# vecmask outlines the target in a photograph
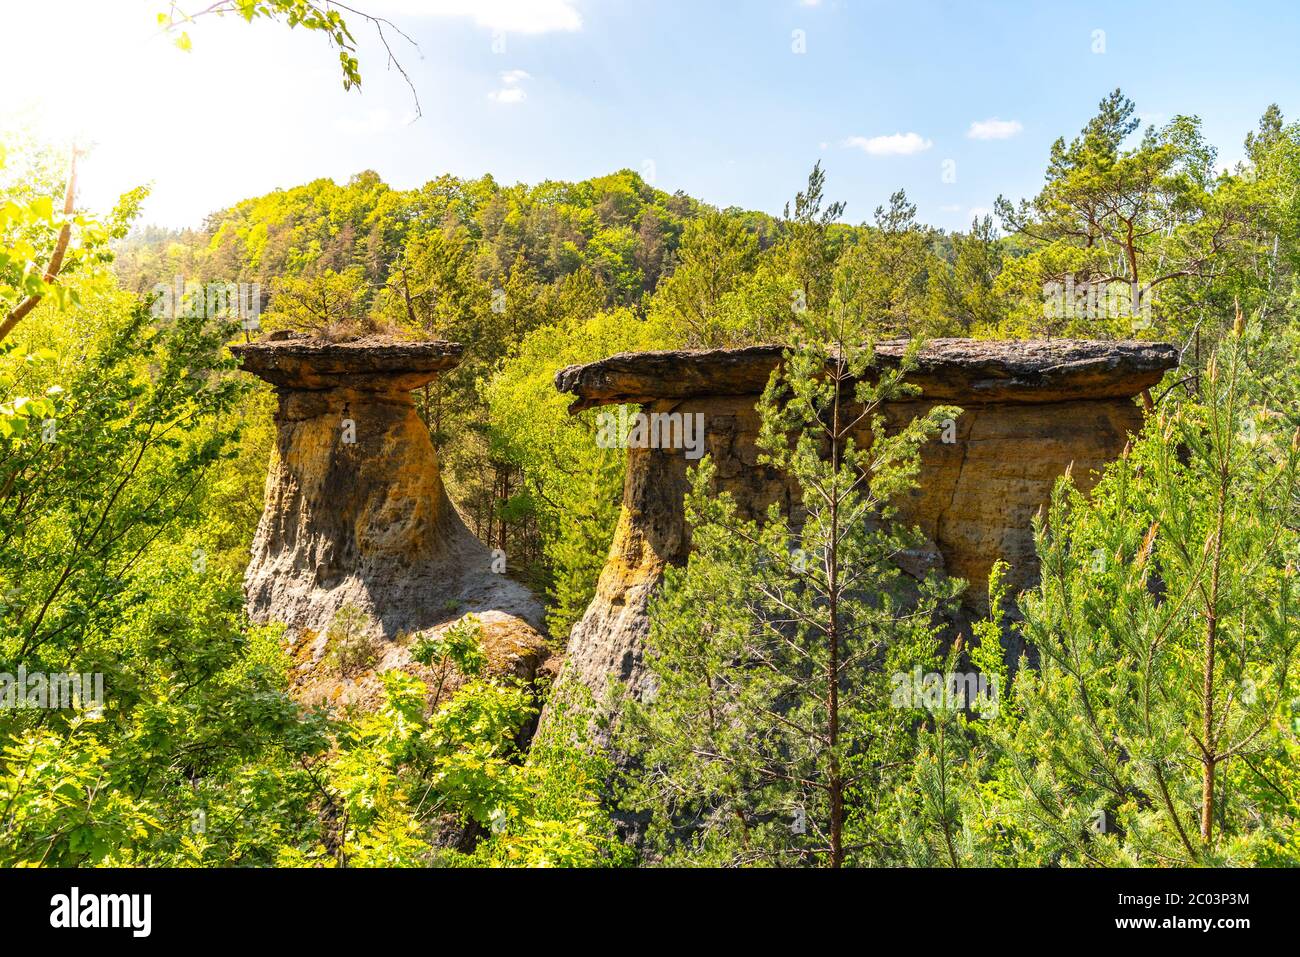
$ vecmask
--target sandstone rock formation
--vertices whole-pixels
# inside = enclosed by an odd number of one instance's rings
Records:
[[[368,615],[380,637],[391,640],[403,634],[447,626],[470,612],[481,616],[488,655],[504,669],[532,674],[547,652],[540,630],[544,610],[527,589],[493,569],[493,555],[469,531],[444,492],[435,451],[409,393],[459,363],[462,346],[445,342],[402,342],[375,336],[342,342],[312,339],[299,334],[277,333],[260,342],[231,346],[243,369],[276,385],[277,450],[268,473],[264,511],[255,536],[245,580],[246,605],[254,622],[279,621],[289,626],[294,640],[308,639],[311,665],[322,657],[325,632],[339,610],[350,604]],[[401,643],[386,647],[380,668],[399,666],[410,660]]]
[[[1143,417],[1133,399],[1178,363],[1177,349],[1155,343],[1074,341],[998,342],[951,339],[929,342],[910,380],[921,388],[920,395],[886,406],[886,419],[896,426],[939,403],[963,407],[951,444],[936,439],[924,449],[918,487],[901,509],[903,519],[921,528],[931,544],[930,554],[911,557],[920,565],[935,565],[969,583],[964,602],[971,613],[979,613],[987,603],[987,577],[996,559],[1009,561],[1013,593],[1034,583],[1037,570],[1031,534],[1031,516],[1048,500],[1053,482],[1072,464],[1076,482],[1090,488],[1093,472],[1120,454],[1129,433],[1139,429]],[[717,466],[716,486],[731,493],[744,512],[755,518],[776,501],[788,512],[799,505],[785,477],[758,463],[756,399],[783,354],[779,346],[761,346],[742,349],[624,354],[557,373],[556,388],[574,395],[573,411],[606,404],[637,403],[647,412],[703,413],[706,450]],[[683,508],[690,464],[681,449],[629,448],[621,516],[595,598],[571,634],[561,680],[585,683],[600,699],[612,678],[637,688],[643,677],[642,648],[648,629],[646,606],[668,563],[684,563],[690,546]],[[890,341],[877,348],[881,364],[898,363],[907,343]]]

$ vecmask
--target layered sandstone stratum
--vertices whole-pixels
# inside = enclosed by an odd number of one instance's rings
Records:
[[[971,615],[985,609],[988,573],[999,558],[1010,563],[1012,594],[1034,583],[1037,571],[1031,528],[1032,515],[1048,500],[1054,481],[1069,468],[1080,487],[1091,488],[1097,471],[1120,454],[1129,434],[1141,428],[1143,414],[1134,399],[1179,362],[1173,346],[1137,342],[1041,341],[1001,342],[950,339],[930,341],[909,378],[921,393],[885,407],[887,423],[896,427],[939,403],[963,408],[946,442],[938,437],[924,448],[917,489],[900,508],[902,520],[919,527],[929,542],[928,554],[909,557],[919,567],[934,567],[968,582],[964,605]],[[756,402],[783,353],[778,346],[694,352],[674,351],[618,355],[557,373],[556,388],[574,396],[571,411],[622,403],[639,404],[644,412],[703,415],[703,449],[716,465],[715,488],[731,493],[743,513],[757,518],[775,501],[788,514],[798,507],[797,492],[784,476],[758,463]],[[636,693],[645,677],[641,653],[648,630],[647,605],[668,564],[684,564],[690,547],[683,506],[692,462],[683,448],[630,448],[628,455],[622,508],[614,540],[591,605],[570,635],[561,680],[582,682],[601,700],[612,681],[626,682]],[[877,347],[881,365],[897,364],[907,343],[890,341]]]
[[[416,413],[411,393],[460,361],[462,346],[440,341],[404,342],[373,336],[339,343],[288,333],[275,333],[260,342],[231,346],[243,369],[276,386],[276,447],[267,478],[265,501],[244,583],[247,609],[253,621],[285,623],[303,658],[296,684],[304,697],[361,700],[374,696],[376,671],[412,666],[404,639],[414,633],[445,628],[470,613],[478,616],[491,666],[530,678],[546,655],[542,607],[526,588],[505,576],[503,556],[495,556],[469,531],[446,495],[430,434]],[[379,639],[380,658],[365,680],[339,683],[320,668],[327,628],[346,605],[365,613]]]

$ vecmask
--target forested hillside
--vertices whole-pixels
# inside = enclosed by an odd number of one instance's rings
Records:
[[[370,171],[343,185],[320,181],[246,201],[209,217],[202,230],[173,233],[141,229],[118,247],[115,267],[124,288],[142,294],[179,276],[200,285],[213,280],[260,283],[266,329],[296,328],[334,335],[379,329],[474,344],[465,363],[421,398],[421,412],[446,460],[454,498],[482,539],[508,551],[513,568],[551,596],[554,631],[561,636],[586,605],[614,526],[622,460],[588,441],[592,422],[567,416],[550,380],[560,367],[626,350],[786,342],[803,310],[825,310],[836,282],[855,280],[854,302],[881,336],[1160,338],[1207,350],[1238,304],[1264,324],[1283,307],[1298,260],[1281,237],[1296,228],[1286,198],[1296,176],[1294,135],[1272,107],[1249,142],[1251,166],[1220,176],[1194,116],[1140,130],[1134,105],[1116,90],[1079,134],[1054,145],[1042,193],[1018,205],[1006,202],[962,233],[948,234],[920,223],[904,192],[896,192],[859,225],[847,225],[844,208],[824,197],[819,167],[778,218],[657,191],[632,170],[578,183],[501,186],[489,176],[467,182],[445,175],[414,191],[392,190]],[[1128,311],[1135,282],[1145,308]],[[1044,296],[1056,283],[1059,302]]]

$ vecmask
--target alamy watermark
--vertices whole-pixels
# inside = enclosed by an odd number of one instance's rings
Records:
[[[104,699],[103,673],[70,674],[62,673],[28,672],[21,664],[15,673],[0,672],[0,709],[83,709],[93,712],[103,711]]]
[[[991,676],[978,672],[950,673],[923,673],[919,665],[910,672],[898,672],[891,676],[891,706],[897,708],[916,708],[934,712],[948,710],[975,710],[984,718],[995,717],[998,711],[998,680],[996,675]]]
[[[150,937],[152,900],[149,893],[82,893],[78,886],[72,886],[69,892],[53,895],[50,899],[50,927],[58,929],[97,928],[121,928],[130,929],[134,938]]]
[[[703,413],[659,412],[648,413],[642,412],[631,413],[625,405],[616,412],[604,411],[597,416],[597,445],[602,448],[657,449],[682,449],[687,460],[698,460],[703,456],[705,449],[705,417]]]
[[[261,288],[259,283],[214,281],[206,283],[188,280],[178,274],[171,284],[157,282],[152,289],[154,296],[151,308],[154,318],[173,320],[179,317],[194,318],[237,318],[244,330],[256,330],[260,328],[261,301]]]
[[[1052,281],[1043,286],[1043,309],[1045,318],[1104,319],[1132,319],[1134,328],[1147,328],[1151,323],[1152,309],[1156,299],[1156,290],[1150,286],[1116,280],[1091,282],[1087,281],[1076,282],[1073,275],[1066,275],[1064,282]]]

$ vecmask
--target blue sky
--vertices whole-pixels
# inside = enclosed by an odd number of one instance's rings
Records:
[[[827,171],[828,195],[847,201],[846,220],[860,222],[897,187],[905,187],[926,223],[959,229],[1001,193],[1017,198],[1037,190],[1052,140],[1078,131],[1104,93],[1120,85],[1150,121],[1195,112],[1225,164],[1240,158],[1242,138],[1274,100],[1289,118],[1300,114],[1300,8],[1292,3],[1006,2],[810,0],[374,0],[355,4],[388,15],[418,42],[420,50],[394,45],[416,88],[424,116],[411,123],[412,97],[366,29],[359,28],[363,90],[345,94],[321,37],[207,19],[192,27],[193,51],[177,51],[150,29],[163,0],[54,0],[0,11],[0,34],[32,38],[0,72],[12,109],[56,135],[76,127],[97,144],[86,171],[86,200],[96,205],[143,180],[155,185],[144,219],[169,225],[197,224],[206,213],[242,198],[327,175],[340,180],[369,167],[398,187],[413,187],[445,171],[468,177],[490,172],[501,182],[579,179],[628,166],[668,191],[680,189],[712,203],[778,212],[819,157]],[[76,69],[57,84],[31,84],[30,77],[48,73],[48,38],[66,34],[69,22],[83,26],[72,39]]]

